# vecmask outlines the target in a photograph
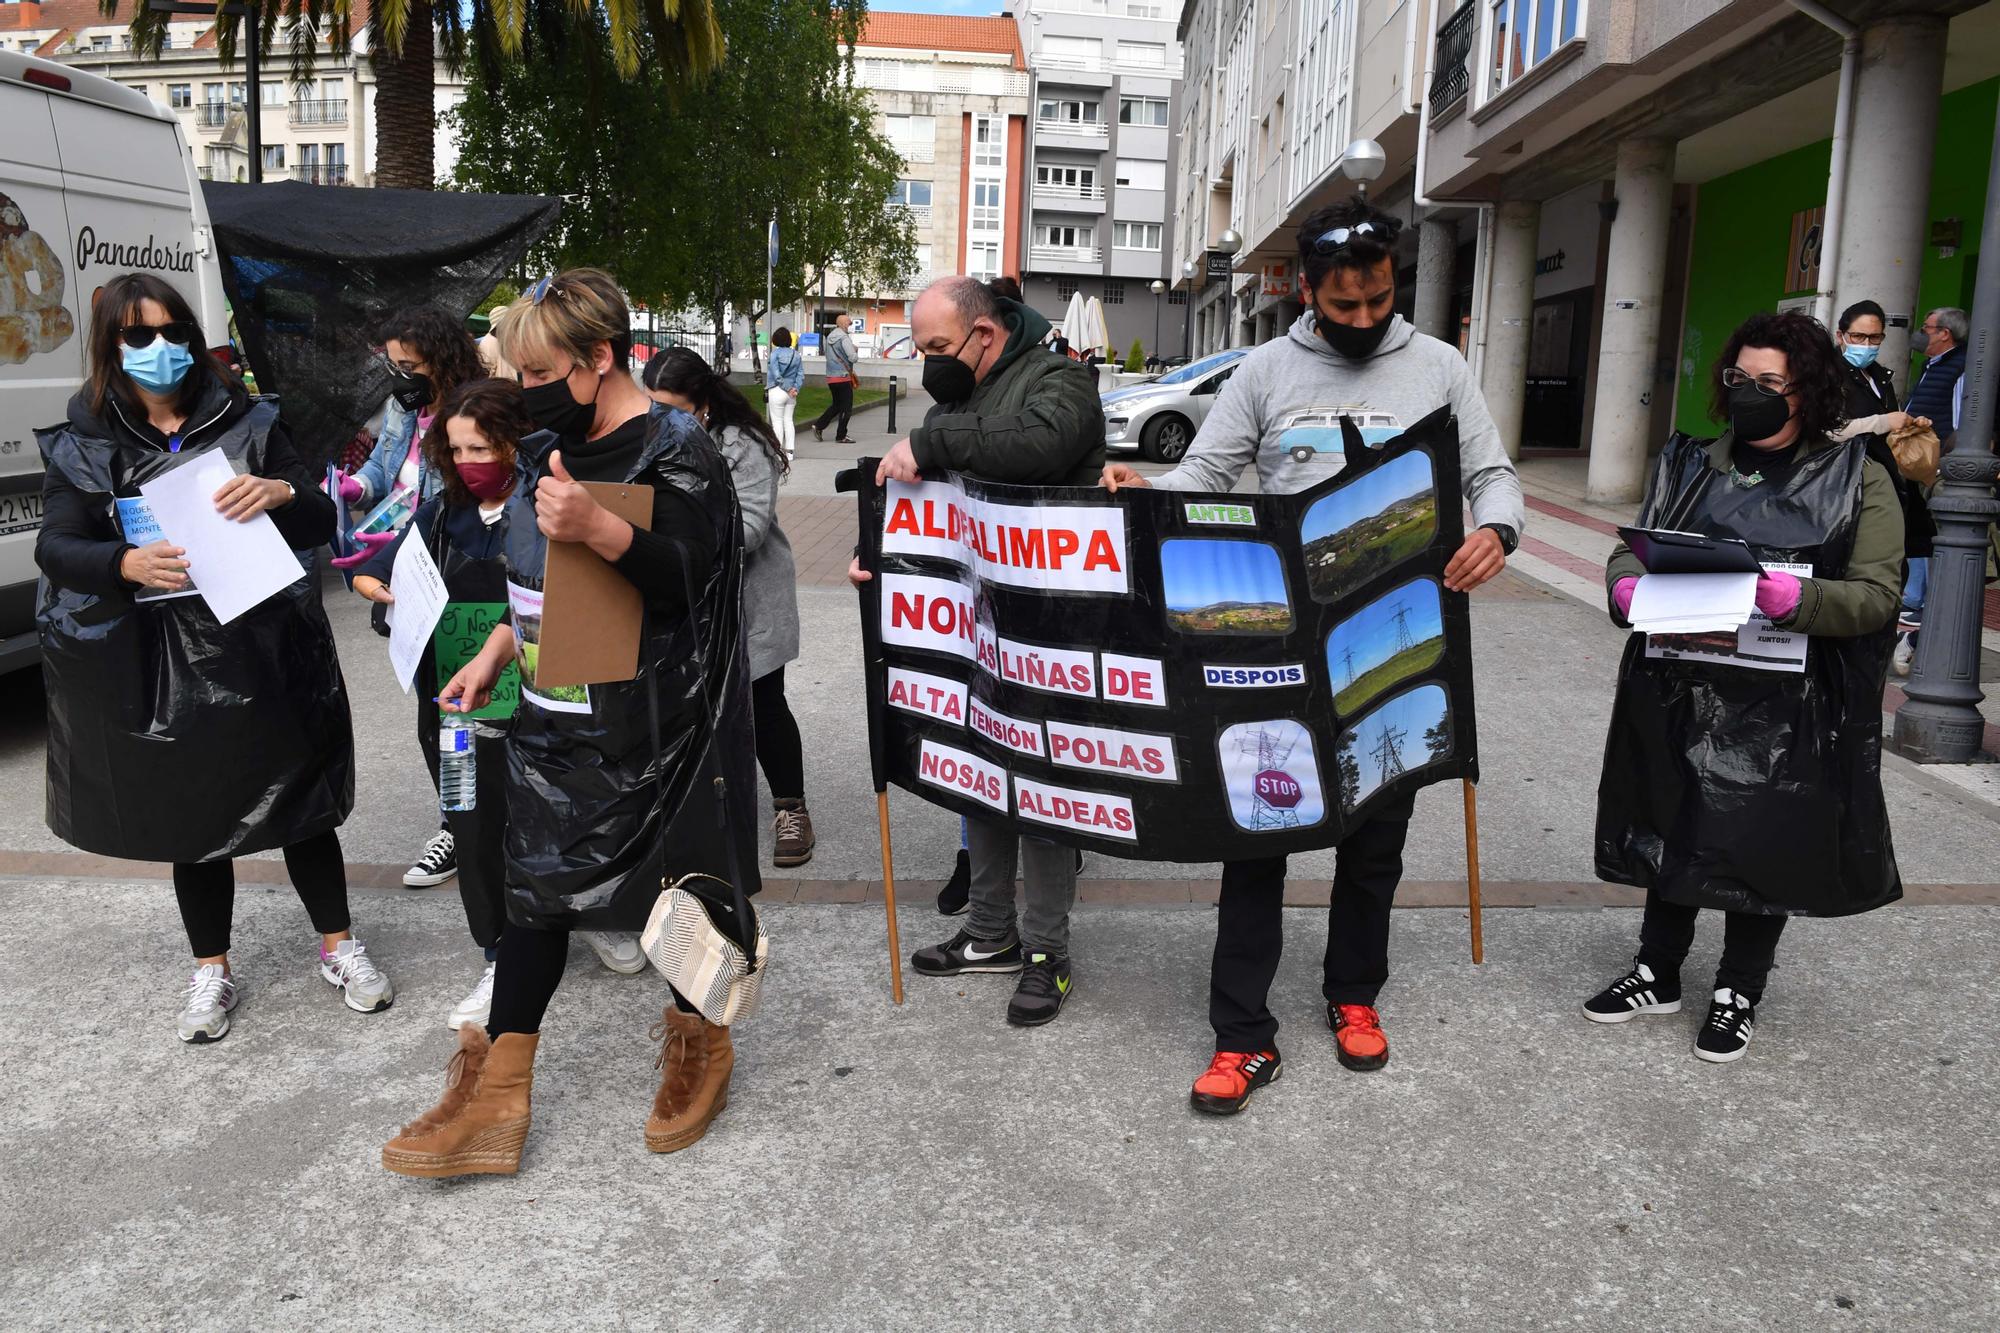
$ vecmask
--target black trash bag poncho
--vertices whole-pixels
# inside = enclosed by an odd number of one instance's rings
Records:
[[[1810,636],[1803,674],[1645,657],[1645,634],[1632,633],[1623,656],[1599,789],[1596,840],[1597,871],[1604,880],[1646,887],[1679,904],[1764,914],[1846,915],[1871,910],[1902,896],[1880,777],[1881,694],[1895,635],[1894,618],[1881,631],[1856,637]],[[1732,484],[1708,465],[1709,441],[1676,434],[1659,458],[1637,523],[1745,540],[1760,559],[1811,564],[1817,578],[1838,579],[1847,571],[1859,519],[1865,450],[1860,440],[1806,454],[1787,477],[1746,488]]]
[[[690,613],[667,620],[648,608],[641,638],[639,675],[634,681],[589,686],[587,707],[569,712],[539,703],[528,672],[509,744],[506,886],[509,919],[530,927],[641,930],[662,888],[662,880],[698,872],[758,892],[755,761],[740,596],[743,556],[740,519],[725,460],[688,415],[656,408],[648,419],[646,441],[626,481],[678,489],[691,498],[712,526],[714,558],[706,572],[693,572]],[[506,544],[509,581],[539,591],[548,544],[536,525],[533,496],[555,438],[543,433],[522,442],[520,481],[508,503]],[[683,886],[719,907],[733,896],[710,881]],[[727,912],[716,911],[718,927],[741,939]]]
[[[300,552],[305,575],[225,626],[198,595],[145,601],[80,592],[40,580],[37,617],[48,694],[47,823],[56,836],[85,851],[127,859],[195,863],[283,847],[338,828],[352,808],[355,794],[354,753],[348,700],[311,553]],[[191,420],[206,419],[211,410],[239,413],[224,428],[175,454],[128,444],[72,406],[72,422],[37,434],[47,469],[110,507],[114,498],[136,496],[140,484],[200,453],[220,449],[240,471],[271,475],[266,467],[278,408],[216,385],[232,399],[226,408],[213,396]]]

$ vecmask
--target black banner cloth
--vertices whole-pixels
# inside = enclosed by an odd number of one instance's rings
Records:
[[[862,460],[857,476],[863,566],[876,572],[860,589],[875,776],[967,816],[1006,819],[1020,831],[1123,857],[1189,862],[1269,856],[1331,846],[1386,798],[1450,777],[1478,777],[1467,597],[1443,589],[1441,571],[1464,539],[1456,421],[1443,409],[1375,450],[1349,429],[1343,470],[1314,489],[1284,496],[995,485],[961,477],[874,486],[875,460]],[[1342,426],[1312,425],[1320,449],[1342,450]]]

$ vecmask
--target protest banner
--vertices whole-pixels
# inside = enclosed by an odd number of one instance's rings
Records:
[[[878,792],[889,782],[963,815],[1004,820],[1025,833],[1116,856],[1190,862],[1259,857],[1330,847],[1387,800],[1434,781],[1478,776],[1467,597],[1444,589],[1441,572],[1464,538],[1456,420],[1442,410],[1374,449],[1349,430],[1344,469],[1314,489],[1289,495],[1224,496],[1146,489],[1037,488],[984,483],[958,475],[876,487],[874,459],[857,469],[862,566],[876,575],[860,589],[869,713]]]

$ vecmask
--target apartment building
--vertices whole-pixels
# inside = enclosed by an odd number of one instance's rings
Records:
[[[866,90],[875,109],[877,126],[901,153],[904,169],[887,205],[908,211],[917,233],[918,271],[906,290],[856,292],[837,271],[828,281],[835,305],[860,317],[867,334],[884,325],[906,324],[913,296],[935,276],[960,273],[985,279],[1019,270],[1023,246],[1022,209],[1030,83],[1017,30],[1012,20],[872,11],[853,50],[855,85]]]
[[[12,0],[0,4],[0,49],[22,51],[81,68],[134,88],[180,115],[198,167],[206,179],[249,180],[249,112],[258,111],[263,180],[290,179],[320,184],[365,185],[373,184],[375,83],[368,59],[365,4],[356,4],[352,38],[343,45],[321,35],[314,77],[298,84],[289,79],[289,39],[281,35],[253,90],[242,58],[224,64],[211,16],[177,16],[169,25],[166,42],[156,58],[135,53],[125,18],[102,15],[97,0]],[[438,63],[435,100],[440,114],[463,99],[463,82]],[[448,175],[456,158],[455,142],[441,125],[436,137],[438,175]]]
[[[1018,221],[1029,242],[1018,271],[1028,303],[1058,322],[1074,293],[1101,301],[1113,351],[1122,358],[1136,339],[1150,354],[1179,355],[1186,351],[1182,313],[1186,292],[1152,288],[1166,277],[1170,191],[1175,155],[1170,111],[1183,64],[1175,19],[1165,0],[1025,0],[1013,15],[1027,59],[1034,111],[1028,129],[1029,188]]]

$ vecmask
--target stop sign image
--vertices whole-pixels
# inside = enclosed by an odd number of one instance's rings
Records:
[[[1290,809],[1298,805],[1304,793],[1301,785],[1287,773],[1274,769],[1267,769],[1258,773],[1254,780],[1256,793],[1265,803],[1279,809]]]

